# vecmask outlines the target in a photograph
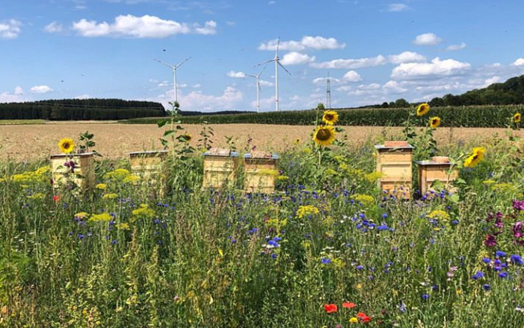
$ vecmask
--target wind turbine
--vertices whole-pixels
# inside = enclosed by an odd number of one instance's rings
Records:
[[[256,75],[245,74],[248,76],[252,77],[256,79],[257,97],[257,113],[261,112],[260,111],[260,89],[261,91],[260,82],[260,77],[263,72],[267,66],[266,64],[260,72]]]
[[[275,93],[276,111],[279,111],[279,100],[278,79],[278,66],[282,67],[290,76],[292,74],[280,63],[280,59],[278,55],[279,46],[280,42],[280,38],[279,37],[277,44],[276,52],[275,54],[275,58],[267,61],[263,63],[256,65],[259,66],[275,61]]]
[[[178,102],[177,93],[177,85],[176,70],[183,64],[188,61],[191,57],[188,57],[177,65],[171,65],[167,63],[161,61],[157,59],[154,60],[161,64],[171,68],[173,70],[174,84],[174,101],[173,106]]]

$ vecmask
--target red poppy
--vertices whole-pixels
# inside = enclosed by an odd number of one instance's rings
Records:
[[[356,307],[356,304],[351,302],[346,302],[341,305],[345,308],[349,308],[350,309]]]
[[[327,313],[333,313],[338,311],[338,308],[336,304],[326,304],[325,303],[324,308]]]
[[[52,199],[53,199],[54,202],[56,202],[60,200],[60,196],[56,195],[54,195]]]
[[[362,322],[366,323],[371,321],[371,318],[368,316],[363,317],[361,318]]]
[[[371,321],[371,318],[364,313],[362,312],[361,312],[356,315],[362,322],[366,323]]]

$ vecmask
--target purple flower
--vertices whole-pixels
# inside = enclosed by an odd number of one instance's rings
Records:
[[[512,205],[514,209],[520,211],[524,210],[524,201],[514,200],[513,201]]]
[[[331,259],[327,258],[322,257],[324,258],[322,258],[322,263],[327,265],[331,263]]]
[[[519,266],[524,264],[524,262],[521,256],[517,255],[511,255],[510,259],[512,263],[517,264],[515,265],[519,265]]]
[[[482,260],[483,262],[487,264],[491,262],[491,259],[489,258],[484,257]]]
[[[523,228],[523,225],[521,221],[517,222],[516,222],[512,229],[515,238],[519,238],[524,236],[524,233],[522,232]]]
[[[484,277],[484,273],[481,271],[477,271],[472,277],[473,280],[477,280],[482,278]]]
[[[497,245],[496,237],[493,235],[487,235],[484,242],[487,247],[493,247]]]
[[[364,268],[364,266],[360,265],[358,267],[357,265],[357,270],[363,270]]]
[[[500,272],[499,275],[500,278],[507,278],[509,274],[508,272]]]
[[[496,251],[495,256],[498,257],[505,257],[506,255],[506,253],[502,251]]]

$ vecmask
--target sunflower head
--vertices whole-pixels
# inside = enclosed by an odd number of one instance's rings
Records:
[[[332,125],[326,125],[324,126],[319,126],[315,131],[313,137],[314,142],[321,146],[327,146],[331,144],[332,144],[335,139],[335,131]]]
[[[72,139],[66,138],[64,138],[59,141],[58,146],[59,148],[62,153],[67,154],[72,152],[75,146],[74,142]]]
[[[521,119],[521,113],[518,112],[514,114],[513,119],[514,123],[520,123]]]
[[[441,119],[438,117],[431,117],[429,121],[430,127],[434,129],[441,125]]]
[[[327,124],[331,125],[335,124],[338,120],[338,114],[336,111],[328,110],[326,111],[324,111],[322,119],[322,121],[326,123]]]
[[[416,111],[417,115],[418,116],[422,116],[426,114],[429,111],[430,107],[427,103],[423,103],[418,106]]]
[[[472,153],[464,162],[464,167],[469,167],[471,168],[476,166],[484,158],[485,148],[481,147],[475,147],[472,152]]]

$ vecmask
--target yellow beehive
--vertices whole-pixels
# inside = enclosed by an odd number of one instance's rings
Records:
[[[412,184],[412,155],[413,147],[406,142],[394,141],[396,142],[387,142],[383,145],[376,145],[376,171],[382,173],[381,177],[378,181],[378,187],[382,190],[399,198],[410,199]]]
[[[95,180],[94,153],[82,153],[84,154],[67,155],[61,154],[55,155],[51,155],[50,159],[51,163],[53,184],[54,188],[58,188],[62,185],[72,182],[83,190],[90,190],[94,188]]]
[[[145,151],[141,152],[134,152],[130,153],[130,162],[131,170],[132,174],[139,176],[142,180],[146,181],[149,180],[154,181],[158,180],[161,174],[163,161],[167,155],[167,151]]]
[[[451,170],[453,165],[449,162],[449,158],[445,157],[434,157],[433,160],[421,161],[417,162],[418,166],[418,178],[421,195],[424,196],[428,193],[433,190],[431,187],[434,182],[439,181],[442,183],[442,187],[447,191],[454,192],[455,188],[450,189],[451,183],[458,178],[458,170]]]
[[[213,148],[204,154],[204,158],[203,171],[204,169],[203,186],[204,189],[208,188],[219,189],[227,186],[231,186],[235,181],[238,168],[238,153],[232,152],[228,149],[223,149]]]
[[[254,153],[244,155],[245,177],[244,190],[247,192],[257,192],[269,194],[275,192],[275,178],[278,174],[277,167],[278,155],[261,152],[252,152]]]

